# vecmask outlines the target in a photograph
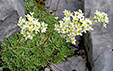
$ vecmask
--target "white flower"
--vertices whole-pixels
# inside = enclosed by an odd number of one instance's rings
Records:
[[[30,26],[29,29],[30,33],[31,32],[34,30],[33,26]]]
[[[41,27],[41,33],[42,33],[46,32],[46,27]]]
[[[65,16],[68,12],[66,9],[65,9],[63,12]]]
[[[67,37],[66,40],[66,42],[70,42],[70,38]]]
[[[21,34],[24,35],[25,35],[26,31],[25,30],[21,30]]]
[[[71,40],[72,44],[77,44],[74,42],[76,42],[75,38],[73,37]]]
[[[77,11],[80,13],[82,13],[82,10],[80,9]]]
[[[64,23],[62,24],[60,24],[61,29],[62,28],[65,28],[66,26],[66,24]]]
[[[28,18],[29,21],[33,21],[34,18],[31,16],[29,17]]]
[[[36,26],[40,28],[41,26],[39,22],[37,22]]]
[[[26,41],[29,37],[29,33],[28,32],[24,35],[25,39]]]
[[[58,29],[58,33],[62,33],[63,30],[60,26]]]
[[[80,23],[76,23],[78,24],[75,26],[77,29],[77,31],[82,30],[82,27]]]
[[[68,22],[66,26],[70,28],[72,27],[73,23],[69,22],[69,24]]]
[[[75,16],[78,16],[79,14],[79,12],[76,12],[74,11]]]
[[[30,12],[30,15],[33,16],[34,12]]]
[[[102,26],[105,28],[107,28],[105,23],[104,22]]]
[[[25,20],[20,17],[19,19],[19,23],[25,23]]]
[[[28,14],[24,16],[28,17],[26,18],[30,18],[30,15]]]
[[[70,22],[70,17],[65,17],[62,19],[66,22]]]
[[[60,34],[61,37],[64,38],[67,36],[64,34]]]
[[[58,19],[58,17],[53,17],[56,19]]]
[[[77,32],[76,28],[73,33],[74,36],[76,36],[78,32]]]
[[[23,24],[21,23],[16,24],[20,27],[22,27]]]
[[[71,30],[70,28],[68,32],[72,34],[73,33],[73,29],[71,27]]]
[[[59,29],[59,25],[55,24],[54,27],[55,25],[55,29],[53,30],[58,30]]]
[[[63,21],[59,21],[60,24],[63,24]]]
[[[78,17],[76,16],[72,16],[73,20],[74,21],[78,20]]]
[[[37,33],[38,30],[39,33],[39,27],[35,26],[34,29]]]
[[[66,28],[62,28],[62,30],[63,32],[61,33],[68,33],[68,30],[70,29]]]
[[[76,26],[77,24],[77,22],[73,22],[73,25],[71,26]]]
[[[82,36],[82,30],[78,30],[77,32],[77,36],[78,35]]]
[[[68,34],[68,36],[70,39],[74,37],[73,36],[72,34]]]
[[[84,21],[82,25],[84,27],[86,27],[88,25],[86,21]]]
[[[28,38],[30,38],[32,40],[35,35],[33,33],[29,33]]]

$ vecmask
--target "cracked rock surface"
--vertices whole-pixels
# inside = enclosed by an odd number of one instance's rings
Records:
[[[91,31],[92,43],[92,47],[89,48],[89,49],[91,48],[93,50],[92,53],[94,55],[89,55],[93,57],[94,67],[92,67],[93,69],[93,71],[113,71],[113,50],[112,52],[113,46],[113,8],[112,10],[113,4],[113,0],[92,0],[88,1],[90,0],[85,0],[85,15],[88,17],[92,18],[95,11],[98,10],[102,12],[104,12],[108,14],[109,18],[109,24],[107,25],[107,29],[104,29],[100,23],[96,23],[93,27],[94,27],[94,31],[92,33]],[[90,42],[88,41],[86,40],[86,42]]]

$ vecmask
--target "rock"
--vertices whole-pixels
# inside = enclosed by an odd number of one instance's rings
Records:
[[[94,65],[93,60],[92,56],[93,58],[92,53],[93,55],[92,48],[92,41],[90,32],[88,32],[83,35],[84,43],[85,51],[86,49],[86,53],[87,59],[86,57],[87,62],[87,66],[89,70],[90,71],[91,71]]]
[[[6,38],[7,38],[14,34],[20,30],[18,26],[17,25],[18,20],[20,16],[24,17],[24,9],[22,5],[22,0],[0,0],[0,43]]]
[[[108,15],[110,19],[108,20],[110,21],[107,27],[109,28],[105,29],[99,24],[101,23],[97,23],[93,26],[95,30],[92,32],[91,33],[92,43],[92,47],[87,47],[90,49],[92,49],[93,60],[94,64],[94,70],[92,71],[106,71],[106,69],[108,69],[107,71],[113,71],[113,70],[111,66],[113,65],[112,63],[112,65],[108,63],[112,62],[112,60],[110,57],[109,62],[105,60],[108,60],[105,58],[106,54],[105,52],[109,52],[107,51],[112,50],[113,43],[112,45],[113,39],[113,27],[112,29],[113,23],[112,25],[113,19],[113,11],[112,9],[113,5],[113,1],[111,0],[92,0],[88,1],[90,0],[85,0],[85,16],[88,17],[92,18],[95,11],[98,10],[102,12],[106,12]],[[89,41],[86,40],[85,43],[87,43],[87,45],[91,45],[91,43],[88,44]],[[111,56],[109,55],[111,54],[107,53],[108,56]],[[101,63],[105,61],[106,61],[105,63]],[[111,68],[109,69],[110,66]],[[104,57],[101,57],[102,56]]]
[[[95,64],[94,71],[113,71],[113,51],[109,50],[110,51],[106,51],[101,55],[94,61]]]
[[[78,9],[82,9],[83,11],[84,6],[83,5],[83,1],[79,0],[60,0],[58,7],[58,9],[56,15],[56,17],[57,15],[60,19],[64,17],[63,12],[65,9],[72,11],[77,11]],[[56,9],[58,0],[52,0],[52,2],[50,8],[48,9]],[[50,4],[50,2],[51,0],[46,0],[45,5],[46,9],[47,7],[47,10]],[[55,12],[55,10],[51,10],[53,11],[53,16]]]
[[[80,71],[85,71],[86,64],[85,66],[86,62],[81,56],[75,57],[74,56],[68,59],[68,61],[64,62],[62,62],[61,64],[57,65],[53,66],[55,65],[50,66],[57,71],[59,71],[55,66],[59,67],[58,68],[63,70],[64,71],[71,71],[75,70]],[[48,67],[47,69],[46,67],[45,71],[49,71]]]
[[[2,23],[0,23],[0,41],[1,43],[4,39],[9,37],[18,31],[19,31],[19,26],[18,28],[17,23],[19,16],[17,12],[18,11],[13,11],[9,13],[8,17],[4,19]]]

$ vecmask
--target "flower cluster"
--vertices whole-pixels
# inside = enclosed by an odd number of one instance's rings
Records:
[[[30,12],[30,14],[28,14],[26,16],[27,17],[27,20],[24,19],[22,17],[19,18],[18,26],[21,27],[21,33],[25,38],[27,40],[29,38],[29,39],[32,39],[34,35],[35,36],[39,32],[43,33],[46,32],[46,30],[48,25],[43,22],[39,22],[38,19],[33,18],[33,15],[34,13],[32,13]],[[27,21],[28,20],[28,21]]]
[[[100,11],[96,10],[96,12],[94,14],[93,20],[96,22],[101,22],[102,23],[104,28],[106,28],[106,25],[109,21],[108,15],[107,14],[103,12],[101,13]]]
[[[59,21],[59,24],[55,24],[54,27],[55,25],[55,30],[59,32],[57,33],[60,33],[63,38],[66,38],[67,42],[72,42],[72,44],[77,44],[75,43],[76,39],[75,41],[75,36],[80,35],[82,35],[83,32],[87,33],[86,32],[86,31],[93,30],[92,26],[91,25],[95,23],[90,19],[88,18],[84,18],[84,13],[82,13],[82,10],[79,10],[75,12],[74,10],[74,13],[69,12],[71,11],[66,10],[64,11],[63,12],[65,16],[62,20]]]

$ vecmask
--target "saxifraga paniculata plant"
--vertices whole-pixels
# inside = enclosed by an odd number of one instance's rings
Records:
[[[109,19],[106,13],[102,12],[102,14],[100,11],[96,10],[96,13],[95,11],[93,19],[85,18],[84,15],[81,10],[76,11],[72,12],[67,10],[63,11],[63,12],[65,16],[62,20],[59,20],[58,17],[55,17],[50,14],[47,15],[47,14],[48,13],[43,11],[43,13],[34,6],[35,9],[34,9],[26,15],[26,19],[23,19],[21,16],[17,25],[21,28],[21,29],[20,33],[17,33],[16,35],[4,40],[4,41],[1,46],[1,53],[2,65],[3,65],[0,69],[1,70],[4,68],[8,68],[13,71],[17,71],[15,70],[22,71],[37,71],[42,67],[47,67],[51,69],[50,65],[54,64],[58,64],[66,60],[65,58],[74,54],[74,51],[72,50],[71,49],[70,43],[76,45],[76,41],[75,36],[82,36],[83,33],[87,33],[87,31],[93,30],[92,25],[96,23],[94,22],[101,22],[103,27],[106,28],[106,25],[109,21]],[[37,15],[39,16],[36,16]],[[43,16],[40,16],[41,15]]]

